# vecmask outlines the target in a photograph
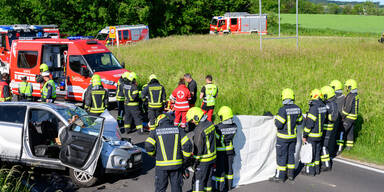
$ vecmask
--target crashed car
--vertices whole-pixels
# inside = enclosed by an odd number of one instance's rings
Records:
[[[69,169],[69,175],[73,182],[80,187],[87,187],[91,186],[97,182],[98,178],[106,173],[126,173],[132,171],[136,171],[142,167],[142,150],[138,147],[125,140],[121,140],[119,135],[116,130],[117,124],[116,120],[107,111],[99,117],[89,116],[83,109],[71,104],[55,104],[20,102],[4,102],[0,104],[0,160],[19,163],[31,166],[62,170]]]

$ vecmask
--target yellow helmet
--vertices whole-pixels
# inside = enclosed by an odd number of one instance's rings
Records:
[[[157,79],[157,76],[155,74],[151,74],[149,77],[149,81],[151,81],[153,79]]]
[[[45,72],[49,70],[48,65],[44,63],[43,62],[40,66],[40,72]]]
[[[330,84],[330,85],[335,91],[340,90],[344,89],[343,88],[343,87],[342,83],[338,80],[333,80]]]
[[[335,90],[329,86],[325,86],[321,88],[321,92],[323,96],[324,99],[326,100],[330,99],[335,96]]]
[[[320,89],[319,91],[319,89],[315,89],[311,91],[310,96],[311,100],[315,100],[323,97],[322,96]]]
[[[137,79],[137,76],[135,72],[131,72],[130,74],[129,72],[128,80],[133,81],[135,79]]]
[[[203,117],[204,113],[201,108],[195,107],[193,107],[189,109],[186,115],[186,119],[188,123],[189,122],[193,120],[194,122],[198,123],[201,119]]]
[[[351,79],[350,79],[345,82],[345,86],[347,89],[348,90],[352,90],[357,89],[357,82],[355,80]]]
[[[289,88],[285,88],[287,89],[283,89],[281,96],[283,101],[286,99],[290,99],[294,100],[295,97],[294,94],[293,90]]]
[[[130,73],[130,72],[127,71],[122,74],[122,78],[127,79]]]
[[[160,122],[164,119],[168,117],[164,114],[160,114],[156,119],[155,126],[158,127]]]
[[[219,109],[218,114],[218,115],[222,121],[223,121],[233,118],[233,113],[231,108],[227,106],[223,106]]]
[[[99,75],[95,74],[92,76],[91,83],[92,81],[92,85],[101,85],[101,77]]]

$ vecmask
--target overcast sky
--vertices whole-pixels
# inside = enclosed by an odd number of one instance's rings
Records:
[[[381,5],[384,5],[384,0],[372,0],[372,2],[380,2]],[[365,0],[335,0],[338,1],[359,1],[357,2],[367,1]]]

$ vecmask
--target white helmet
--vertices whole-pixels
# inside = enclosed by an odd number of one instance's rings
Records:
[[[41,74],[43,77],[50,76],[50,73],[46,71],[44,72],[41,73]]]

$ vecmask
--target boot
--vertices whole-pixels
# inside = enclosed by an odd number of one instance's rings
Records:
[[[348,151],[352,149],[352,147],[348,146],[344,149]]]
[[[294,179],[294,169],[288,169],[287,176],[288,174],[288,180],[293,181]]]
[[[268,181],[278,183],[283,183],[284,181],[284,180],[279,178],[275,176],[268,179],[270,180]]]

